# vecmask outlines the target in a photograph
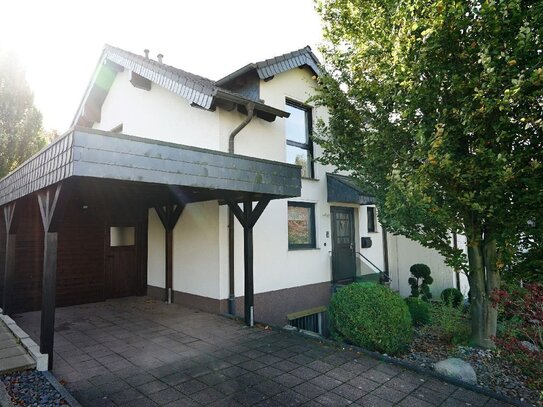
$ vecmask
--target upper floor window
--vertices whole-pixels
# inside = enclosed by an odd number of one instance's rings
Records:
[[[314,175],[312,158],[313,154],[313,147],[310,136],[312,131],[312,113],[311,108],[294,101],[286,99],[286,111],[291,114],[286,120],[286,138],[287,162],[293,164],[302,166],[302,177],[309,178],[313,178]]]

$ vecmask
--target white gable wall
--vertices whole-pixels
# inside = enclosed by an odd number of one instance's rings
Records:
[[[94,124],[93,128],[108,131],[122,123],[123,127],[122,133],[158,140],[217,150],[219,146],[219,140],[218,136],[219,122],[217,114],[203,109],[191,107],[187,100],[153,83],[150,91],[139,89],[133,86],[129,81],[130,75],[127,69],[117,75],[106,98],[102,107],[101,121]]]

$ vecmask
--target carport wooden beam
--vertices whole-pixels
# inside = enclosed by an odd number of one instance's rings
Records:
[[[165,206],[156,205],[155,210],[160,219],[165,231],[165,300],[168,304],[172,303],[173,281],[173,231],[185,207],[184,203],[169,201]]]
[[[5,257],[4,270],[3,301],[2,307],[3,311],[6,315],[12,311],[13,281],[15,273],[15,253],[16,243],[15,224],[15,215],[16,203],[14,202],[3,207],[3,210],[6,235]]]
[[[254,259],[253,230],[256,223],[271,200],[266,198],[259,201],[253,209],[253,201],[243,201],[243,211],[238,204],[231,201],[226,202],[243,228],[244,233],[244,319],[247,326],[254,326]]]
[[[37,195],[42,222],[44,230],[44,247],[43,270],[42,295],[41,321],[40,330],[40,352],[48,355],[48,369],[51,370],[53,365],[54,332],[55,318],[56,283],[58,244],[58,233],[53,231],[52,225],[61,189],[61,183],[57,185],[40,192]]]

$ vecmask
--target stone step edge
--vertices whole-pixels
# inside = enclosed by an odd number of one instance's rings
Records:
[[[25,348],[36,363],[36,370],[41,371],[48,371],[48,354],[41,354],[39,347],[29,336],[29,335],[18,326],[15,321],[8,316],[3,314],[3,311],[0,307],[0,320],[2,320],[11,331],[13,334]]]

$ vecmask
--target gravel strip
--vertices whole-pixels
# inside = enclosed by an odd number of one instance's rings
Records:
[[[3,383],[9,396],[14,406],[45,407],[68,406],[68,404],[58,391],[54,388],[41,372],[28,370],[27,371],[11,373],[3,376],[0,379]]]
[[[457,346],[447,345],[440,341],[438,336],[426,329],[415,328],[413,341],[410,347],[410,351],[398,358],[415,364],[419,366],[432,369],[435,362],[452,357],[459,358],[471,364],[477,375],[478,385],[484,387],[513,399],[517,399],[535,406],[543,406],[542,402],[537,391],[529,388],[526,383],[527,379],[516,366],[512,365],[498,355],[496,351],[478,349],[465,346]]]

